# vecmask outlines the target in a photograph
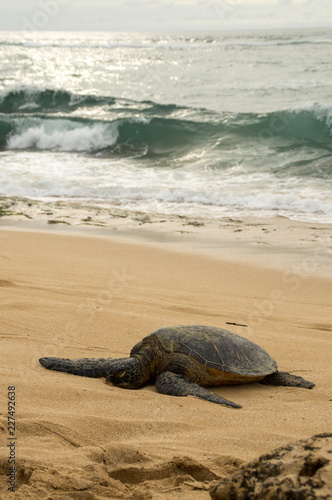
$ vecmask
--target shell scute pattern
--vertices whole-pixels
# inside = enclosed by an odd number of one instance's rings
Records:
[[[189,327],[181,327],[163,328],[158,330],[151,335],[155,336],[165,351],[181,353],[194,359],[202,365],[209,368],[227,373],[233,373],[251,376],[267,375],[275,372],[278,369],[276,363],[264,349],[251,341],[231,332],[219,328],[199,326],[193,326]]]

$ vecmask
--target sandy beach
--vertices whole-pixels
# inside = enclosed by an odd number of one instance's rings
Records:
[[[238,469],[239,465],[285,444],[331,430],[331,342],[332,320],[331,294],[332,226],[300,222],[284,219],[208,221],[119,212],[112,218],[101,210],[66,209],[66,220],[52,207],[29,215],[27,202],[20,211],[3,205],[0,221],[0,314],[2,404],[1,411],[1,498],[34,499],[101,499],[105,498],[208,499],[210,485]],[[231,330],[261,345],[276,359],[279,369],[304,377],[317,385],[311,390],[265,386],[258,384],[212,389],[244,407],[236,410],[192,398],[178,398],[158,394],[153,385],[132,391],[113,387],[101,379],[89,379],[45,370],[37,361],[42,356],[75,357],[126,357],[135,343],[158,327],[180,324],[212,325]],[[8,492],[8,456],[7,387],[15,387],[15,413],[16,493]]]

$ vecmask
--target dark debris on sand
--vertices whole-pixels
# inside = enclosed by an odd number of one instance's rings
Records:
[[[256,460],[240,467],[236,473],[223,479],[210,490],[210,495],[213,500],[310,500],[318,499],[323,500],[332,499],[332,434],[325,433],[281,447],[269,454],[263,455]]]

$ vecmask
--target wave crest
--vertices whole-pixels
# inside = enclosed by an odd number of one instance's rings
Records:
[[[0,95],[0,113],[10,114],[13,113],[28,113],[66,112],[71,112],[83,107],[92,107],[107,103],[111,105],[115,103],[115,98],[102,98],[91,95],[87,95],[73,94],[64,90],[47,89],[41,89],[33,87],[27,87],[25,88],[14,88]]]
[[[174,159],[192,154],[207,158],[207,165],[213,152],[215,165],[225,165],[225,161],[233,165],[239,162],[257,162],[257,158],[271,155],[275,157],[288,155],[288,165],[294,170],[304,162],[308,167],[305,175],[318,175],[315,171],[315,158],[326,174],[325,158],[331,155],[332,107],[317,104],[306,108],[275,111],[268,113],[214,113],[209,110],[180,107],[176,105],[160,104],[149,101],[135,101],[106,96],[78,95],[65,91],[27,88],[9,90],[0,97],[0,149],[39,150],[83,152],[95,155],[129,155],[150,158],[155,156]]]

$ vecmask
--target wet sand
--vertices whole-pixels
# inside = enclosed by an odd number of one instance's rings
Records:
[[[287,443],[331,430],[331,344],[332,318],[331,295],[331,227],[285,220],[207,221],[164,218],[134,214],[115,218],[122,225],[116,228],[92,226],[76,228],[74,224],[64,233],[64,226],[24,215],[2,213],[0,220],[0,320],[1,360],[0,379],[4,397],[1,410],[1,498],[36,499],[170,498],[207,499],[209,486],[219,478],[236,471],[239,465]],[[133,391],[120,389],[105,383],[104,379],[88,379],[46,370],[37,363],[41,356],[78,357],[125,357],[138,340],[159,327],[178,324],[202,324],[227,328],[263,346],[276,360],[280,369],[302,376],[316,384],[313,390],[265,386],[258,384],[212,389],[244,407],[236,410],[192,398],[177,398],[158,394],[152,385]],[[7,387],[15,386],[16,408],[16,494],[8,493],[8,463]]]

